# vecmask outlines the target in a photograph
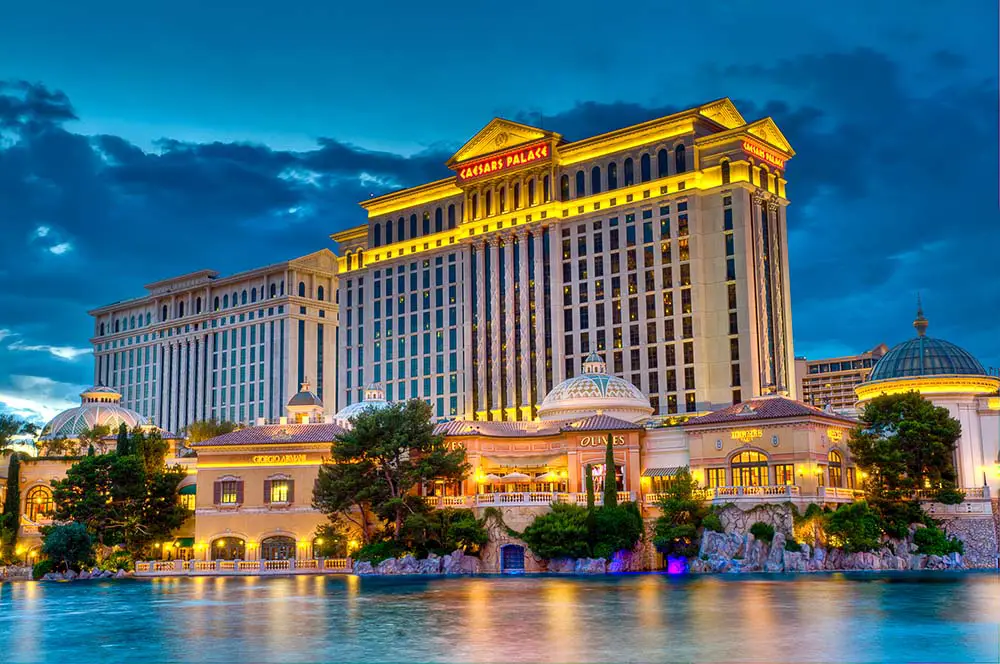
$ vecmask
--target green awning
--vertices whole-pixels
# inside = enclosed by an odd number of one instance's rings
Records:
[[[189,537],[185,538],[179,538],[175,539],[174,544],[179,548],[193,548],[195,541],[193,537]]]
[[[192,484],[183,487],[179,489],[179,495],[196,495],[196,484]]]
[[[676,475],[681,468],[681,467],[663,467],[659,468],[649,468],[643,471],[642,477],[672,477]]]

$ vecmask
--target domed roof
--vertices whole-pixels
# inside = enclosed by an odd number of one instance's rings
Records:
[[[349,421],[361,413],[370,409],[382,409],[392,404],[385,400],[385,394],[380,384],[372,383],[365,388],[363,400],[347,405],[334,416],[334,420],[345,426],[349,426]]]
[[[294,395],[289,401],[287,406],[292,407],[314,407],[323,408],[323,401],[314,393],[310,390],[310,386],[308,381],[301,383],[299,392]]]
[[[81,392],[81,405],[62,412],[44,426],[40,440],[50,440],[58,438],[77,439],[83,431],[100,425],[107,426],[110,432],[114,434],[123,422],[129,428],[148,424],[148,420],[137,412],[120,406],[121,394],[112,388],[101,386],[96,386]]]
[[[583,361],[583,372],[579,375],[562,381],[547,394],[538,409],[539,418],[543,420],[563,419],[607,413],[631,421],[638,421],[649,417],[653,413],[648,398],[635,386],[622,378],[608,374],[606,364],[596,353],[592,353]]]
[[[916,338],[900,343],[887,352],[876,364],[866,381],[870,382],[900,378],[942,375],[987,375],[986,370],[969,352],[945,340],[931,338],[924,335],[929,323],[923,315],[922,308],[918,305],[917,317],[913,324],[918,334]]]

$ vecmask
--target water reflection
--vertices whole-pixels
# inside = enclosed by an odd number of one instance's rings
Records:
[[[462,579],[325,577],[160,579],[147,581],[45,584],[23,583],[0,586],[0,631],[7,639],[2,661],[132,662],[194,659],[207,662],[331,660],[468,662],[705,660],[791,662],[834,661],[1000,661],[996,623],[1000,610],[1000,583],[996,574],[908,575],[677,577],[659,576],[467,578]]]

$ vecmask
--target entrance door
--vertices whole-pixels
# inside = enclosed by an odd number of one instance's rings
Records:
[[[289,537],[279,536],[275,536],[264,539],[261,544],[261,558],[264,560],[286,560],[295,558],[295,540]]]
[[[524,572],[524,559],[525,551],[523,546],[510,544],[501,547],[501,572]]]

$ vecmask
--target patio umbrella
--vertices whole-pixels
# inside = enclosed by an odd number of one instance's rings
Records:
[[[501,481],[501,477],[495,474],[491,473],[485,476],[485,480],[489,483],[495,483]]]
[[[533,479],[536,482],[543,483],[554,482],[558,480],[557,474],[551,471],[549,471]]]
[[[502,477],[501,480],[507,482],[519,482],[531,479],[528,475],[515,471]]]

